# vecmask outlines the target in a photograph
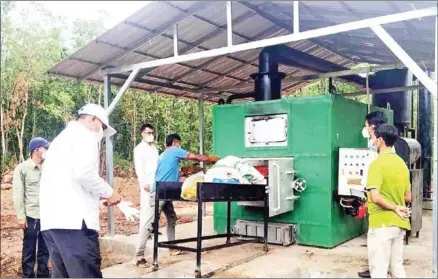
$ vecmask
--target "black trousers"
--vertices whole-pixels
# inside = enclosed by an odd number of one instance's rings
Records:
[[[83,221],[81,230],[76,230],[56,229],[43,231],[43,235],[49,249],[51,262],[53,267],[52,278],[102,278],[101,267],[101,261],[99,243],[98,236],[99,238],[98,232],[88,229],[84,221]]]
[[[35,265],[37,262],[37,272],[36,276],[39,278],[49,278],[49,270],[48,266],[49,256],[49,252],[45,242],[40,231],[40,220],[29,217],[26,217],[27,221],[27,227],[23,231],[23,238],[22,261],[22,278],[35,278]]]

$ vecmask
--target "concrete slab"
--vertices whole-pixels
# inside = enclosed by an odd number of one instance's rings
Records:
[[[118,235],[112,237],[105,236],[100,238],[100,242],[101,248],[108,248],[117,253],[133,257],[135,254],[136,247],[139,241],[139,234],[136,234],[128,236]],[[197,222],[190,222],[192,223],[181,224],[176,226],[176,238],[179,239],[192,237],[196,237],[196,232]],[[213,226],[213,216],[208,216],[203,218],[203,235],[210,235],[215,234]],[[147,242],[146,254],[152,255],[153,251],[153,238]],[[159,239],[162,241],[167,241],[167,235],[166,228],[160,228],[160,231],[162,234]],[[166,253],[167,249],[159,249]]]
[[[367,259],[366,236],[364,235],[332,249],[324,249],[297,245],[285,247],[270,245],[270,251],[266,254],[262,252],[262,244],[247,244],[203,253],[202,260],[202,271],[203,275],[207,274],[219,278],[265,278],[269,277],[282,278],[351,278],[357,277],[357,272],[367,268]],[[133,277],[148,278],[193,277],[196,266],[195,253],[190,253],[175,257],[169,257],[166,252],[159,252],[160,271],[152,272],[151,268],[145,269],[136,268],[129,263],[111,267],[103,270],[104,277],[133,278]],[[405,267],[409,277],[418,278],[431,277],[432,241],[432,217],[430,211],[424,211],[423,226],[419,238],[411,237],[409,245],[405,247]],[[113,244],[117,242],[122,242],[135,248],[137,236],[115,237],[111,242],[113,246],[121,252],[128,252],[131,250],[120,244]],[[196,222],[176,226],[177,238],[195,237]],[[204,235],[214,234],[212,217],[205,217]],[[152,241],[148,241],[148,252],[152,256]],[[205,243],[212,245],[224,240],[212,240]],[[163,240],[166,234],[163,230]]]
[[[221,274],[215,275],[219,278],[228,277],[237,277],[264,278],[268,277],[283,278],[302,278],[306,277],[317,278],[348,278],[357,277],[357,272],[367,268],[367,259],[366,236],[361,236],[335,248],[331,249],[322,249],[313,247],[297,246],[282,247],[274,246],[266,256],[260,257],[253,260],[230,269],[225,272],[225,277]],[[432,245],[432,219],[430,214],[426,212],[423,218],[423,228],[418,239],[414,237],[410,239],[409,245],[405,246],[404,256],[405,260],[404,262],[406,271],[409,278],[416,278],[431,277]],[[266,269],[266,266],[275,265],[275,268]]]
[[[429,211],[433,210],[433,201],[431,200],[427,200],[429,201],[423,201],[423,209],[426,210],[431,210]]]

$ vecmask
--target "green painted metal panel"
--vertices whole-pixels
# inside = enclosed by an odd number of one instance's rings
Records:
[[[337,157],[339,147],[366,147],[366,140],[362,138],[361,133],[367,109],[366,105],[334,95],[321,95],[312,97],[305,97],[262,102],[252,102],[220,106],[214,106],[213,111],[213,149],[216,154],[223,157],[229,155],[244,157],[294,157],[294,167],[297,172],[297,177],[303,177],[307,182],[307,188],[305,192],[299,194],[301,197],[296,203],[293,211],[271,218],[272,222],[298,224],[298,244],[325,247],[333,247],[363,233],[367,227],[366,220],[356,220],[344,214],[334,197],[337,190]],[[273,114],[288,113],[288,142],[287,147],[245,148],[244,143],[244,117],[248,116]],[[251,220],[255,221],[262,220],[262,209],[240,206],[233,202],[232,209],[232,224],[237,219]],[[223,233],[226,229],[226,205],[222,203],[214,203],[214,225],[216,232]],[[391,111],[388,116],[392,117]]]

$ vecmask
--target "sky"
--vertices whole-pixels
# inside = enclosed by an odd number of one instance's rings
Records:
[[[72,22],[76,19],[95,19],[99,17],[101,11],[105,11],[108,15],[104,21],[104,27],[108,30],[147,4],[150,1],[34,1],[43,4],[43,6],[54,14],[68,19]]]
[[[149,3],[151,1],[33,1],[40,5],[54,16],[62,18],[64,23],[67,24],[66,28],[62,31],[61,36],[66,46],[70,47],[72,43],[72,28],[74,20],[90,20],[103,19],[103,25],[105,31],[110,29]],[[30,10],[29,14],[23,17],[22,10],[26,10],[30,2],[28,1],[16,1],[16,7],[11,13],[11,20],[19,26],[20,23],[25,23],[36,22],[43,23],[43,26],[49,27],[50,23],[44,22],[40,12],[34,10]]]
[[[104,26],[106,29],[110,29],[120,22],[146,5],[150,1],[34,1],[42,4],[46,9],[50,11],[55,15],[62,16],[72,22],[76,19],[94,19],[98,18],[102,11],[106,12],[108,16],[104,19]]]

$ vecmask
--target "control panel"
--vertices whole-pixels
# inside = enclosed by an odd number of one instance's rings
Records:
[[[338,196],[355,196],[363,198],[365,195],[364,193],[366,180],[369,167],[372,161],[377,158],[377,153],[369,150],[370,149],[343,148],[339,148],[339,162],[338,185]]]

